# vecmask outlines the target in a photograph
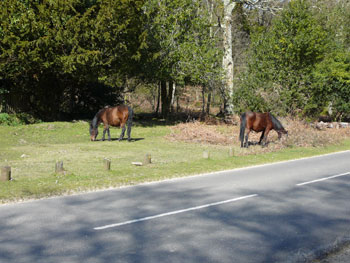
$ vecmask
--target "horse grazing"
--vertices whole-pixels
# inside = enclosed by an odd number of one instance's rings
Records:
[[[107,130],[108,136],[108,140],[111,140],[109,127],[112,126],[117,127],[121,127],[122,129],[120,136],[118,140],[121,141],[124,136],[126,128],[127,123],[127,131],[128,141],[132,140],[130,138],[132,123],[133,115],[133,111],[131,107],[123,105],[113,107],[107,107],[100,110],[94,117],[90,126],[90,135],[91,141],[95,141],[97,137],[98,133],[98,126],[102,121],[104,125],[102,140],[103,142],[105,139],[105,134]]]
[[[288,131],[285,130],[280,121],[275,118],[271,113],[267,112],[267,113],[246,112],[241,115],[240,120],[240,134],[239,138],[241,142],[241,147],[249,147],[248,140],[249,134],[252,130],[256,132],[262,132],[259,142],[263,146],[265,146],[267,142],[267,137],[270,131],[274,129],[278,134],[278,139],[281,139],[282,134],[286,134],[288,137]],[[248,130],[245,137],[245,143],[244,138],[246,128]]]

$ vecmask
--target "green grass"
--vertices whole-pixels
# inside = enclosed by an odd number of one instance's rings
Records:
[[[350,139],[344,140],[342,144],[323,147],[297,148],[289,148],[272,153],[229,157],[228,152],[230,147],[233,147],[235,152],[243,151],[239,148],[237,141],[233,145],[222,146],[204,145],[193,143],[170,142],[165,136],[170,133],[170,127],[165,125],[134,125],[132,132],[132,138],[138,139],[133,142],[104,141],[90,142],[87,122],[55,122],[11,127],[5,126],[0,126],[0,166],[8,165],[12,167],[12,181],[0,182],[0,203],[74,193],[140,183],[215,171],[224,170],[317,155],[350,149]],[[134,166],[131,162],[142,162],[148,152],[152,157],[152,164],[144,166]],[[66,172],[62,174],[54,174],[55,164],[58,160],[63,161]],[[104,158],[111,159],[111,171],[105,171],[103,162]],[[112,138],[118,137],[121,129],[111,129]],[[210,150],[210,159],[203,159],[203,150]]]

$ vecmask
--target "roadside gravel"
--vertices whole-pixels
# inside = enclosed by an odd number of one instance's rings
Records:
[[[314,263],[349,263],[350,261],[350,242],[347,242],[336,248],[330,252],[324,255],[323,256],[310,262]]]

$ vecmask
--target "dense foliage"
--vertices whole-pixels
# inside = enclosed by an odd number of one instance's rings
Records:
[[[145,88],[138,90],[148,90],[162,101],[162,110],[169,110],[171,103],[184,85],[190,85],[195,89],[201,87],[204,108],[204,93],[208,94],[208,105],[211,93],[222,94],[222,103],[226,103],[222,83],[223,69],[221,64],[223,54],[221,17],[224,7],[220,0],[161,0],[117,0],[113,1],[91,0],[40,1],[36,0],[7,0],[0,3],[0,111],[28,113],[32,116],[45,120],[67,119],[89,117],[99,108],[124,101],[124,92],[135,93],[134,87],[140,84]],[[274,1],[280,6],[284,4],[283,9],[272,13],[250,5],[239,4],[233,12],[232,24],[234,29],[232,33],[234,73],[236,77],[234,85],[234,108],[237,113],[246,110],[272,111],[278,114],[290,114],[316,118],[322,114],[328,114],[331,118],[340,120],[350,118],[350,3],[345,0],[293,0],[289,1]]]
[[[248,69],[242,78],[241,85],[236,94],[235,101],[241,110],[249,109],[265,111],[270,110],[282,114],[300,114],[304,116],[316,117],[325,112],[323,108],[331,106],[332,116],[338,119],[342,117],[349,117],[349,95],[350,89],[348,56],[349,58],[349,49],[345,42],[344,32],[340,32],[344,39],[334,43],[334,40],[339,33],[338,28],[332,27],[328,24],[324,24],[324,17],[314,13],[310,1],[300,0],[290,1],[288,6],[272,21],[272,25],[268,27],[257,26],[252,34]]]
[[[328,56],[322,62],[318,64],[314,71],[311,94],[313,94],[305,110],[311,116],[320,114],[323,108],[328,109],[328,114],[332,116],[335,120],[350,119],[350,52],[343,52],[339,51],[337,52],[333,52]]]
[[[115,102],[118,97],[118,87],[122,86],[121,71],[129,71],[137,53],[139,42],[134,40],[140,31],[139,13],[142,1],[92,1],[69,0],[65,1],[44,1],[10,0],[0,2],[1,14],[0,42],[1,54],[0,58],[1,86],[1,91],[8,94],[7,99],[11,106],[22,111],[30,111],[44,119],[53,119],[61,117],[65,114],[72,118],[73,113],[83,114],[91,109]]]

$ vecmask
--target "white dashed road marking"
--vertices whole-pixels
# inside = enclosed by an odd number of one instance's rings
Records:
[[[341,174],[340,174],[328,177],[326,177],[310,181],[297,184],[295,185],[300,186],[310,184],[318,182],[327,180],[343,176],[350,175],[350,172],[345,173]]]
[[[240,197],[212,203],[207,204],[193,207],[185,209],[178,210],[160,214],[152,216],[145,217],[127,221],[119,223],[111,224],[94,228],[94,230],[102,230],[110,228],[113,228],[129,224],[137,223],[140,222],[154,219],[162,217],[174,215],[187,212],[201,209],[213,206],[221,205],[224,204],[238,201],[249,198],[255,197],[258,195],[256,194],[251,194],[253,195],[249,195]]]

